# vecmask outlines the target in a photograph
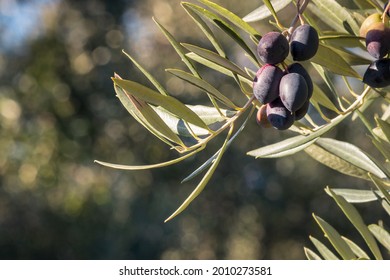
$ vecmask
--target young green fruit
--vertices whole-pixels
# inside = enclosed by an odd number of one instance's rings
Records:
[[[279,85],[280,81],[283,76],[283,71],[278,67],[274,65],[267,64],[259,69],[254,80],[253,85],[253,93],[258,100],[263,104],[269,103],[274,100],[279,96]]]
[[[296,61],[304,61],[310,59],[317,53],[319,45],[319,37],[317,31],[311,26],[307,24],[303,24],[295,29],[291,37],[291,41],[290,45],[292,58]]]
[[[283,76],[280,82],[279,89],[280,98],[285,107],[291,112],[294,112],[300,108],[301,108],[308,98],[308,91],[306,82],[303,76],[297,73],[290,73]]]
[[[284,36],[279,32],[269,32],[262,37],[259,42],[257,49],[258,54],[262,61],[267,64],[276,64],[280,63],[284,61],[288,55],[289,51],[289,44],[285,36]]]
[[[377,13],[373,13],[375,14],[372,14],[365,19],[360,28],[359,33],[360,37],[366,37],[367,32],[370,30],[370,26],[375,23],[382,22],[381,15],[382,14]]]
[[[267,110],[266,108],[267,116],[267,117],[271,125],[275,128],[279,130],[285,130],[289,128],[293,125],[294,121],[294,114],[289,111],[283,104],[281,100],[278,98],[272,102],[267,104]]]

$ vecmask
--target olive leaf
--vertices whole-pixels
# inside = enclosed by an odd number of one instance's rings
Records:
[[[366,190],[352,189],[332,188],[333,192],[340,196],[344,197],[345,200],[351,203],[363,203],[370,202],[378,200],[378,198],[384,198],[384,194],[382,192],[378,191]]]
[[[223,56],[221,57],[226,57],[225,50],[224,52],[223,48],[216,37],[211,29],[197,12],[196,12],[184,3],[182,2],[181,4],[182,6],[194,21],[209,40],[210,42],[214,47],[217,51],[219,55]]]
[[[231,71],[249,80],[253,79],[243,70],[238,66],[229,60],[209,50],[202,48],[189,44],[181,44],[190,51],[222,67]]]
[[[235,105],[232,101],[225,96],[219,91],[203,79],[199,78],[179,69],[166,69],[166,71],[174,75],[179,78],[188,82],[193,85],[210,94],[215,98],[227,106],[233,109],[237,110],[241,109],[239,107]]]
[[[307,135],[300,135],[292,137],[276,143],[253,150],[247,153],[248,155],[253,156],[257,158],[278,157],[282,156],[291,155],[298,152],[310,147],[316,140],[318,138],[330,130],[346,118],[350,113],[346,113],[335,118],[330,122],[317,130]]]
[[[380,260],[383,259],[382,255],[376,242],[374,238],[368,228],[365,224],[362,218],[354,206],[346,201],[343,197],[336,194],[328,187],[326,191],[336,202],[340,208],[346,216],[359,232],[367,244],[376,259]]]
[[[322,260],[320,256],[318,256],[315,252],[310,249],[306,247],[304,247],[304,251],[305,255],[308,260]]]
[[[223,31],[235,41],[251,58],[253,61],[257,61],[256,57],[251,49],[245,42],[234,28],[220,17],[214,13],[210,11],[192,3],[183,3],[182,5],[186,6],[196,12],[200,15],[204,16]]]
[[[314,218],[324,233],[333,246],[343,259],[351,260],[356,258],[356,257],[352,250],[348,245],[347,243],[337,231],[337,230],[332,227],[331,225],[321,218],[315,215],[313,215]]]
[[[256,38],[257,38],[261,35],[254,28],[242,19],[232,12],[221,6],[213,2],[206,0],[197,0],[208,7],[209,7],[218,13],[223,16],[242,30],[246,32],[250,35]]]
[[[154,111],[146,102],[133,96],[117,85],[114,86],[114,87],[118,97],[123,105],[132,116],[152,133],[162,141],[172,147],[176,149],[172,142],[180,145],[182,149],[186,149],[186,147],[182,141],[166,124]]]
[[[357,258],[362,259],[369,260],[370,258],[365,251],[354,242],[351,240],[343,236],[342,237],[345,242],[346,240],[346,242],[353,252],[357,257]]]
[[[269,5],[262,5],[251,12],[242,19],[246,22],[253,22],[262,20],[272,15],[272,13],[270,9],[269,10]],[[291,0],[276,0],[272,2],[273,10],[273,12],[277,13],[287,6],[287,5],[291,3]]]
[[[305,150],[311,157],[325,165],[342,173],[353,176],[369,180],[371,180],[367,173],[371,173],[379,178],[386,178],[386,174],[361,150],[357,147],[349,143],[328,138],[321,138],[316,141],[315,145],[309,146]]]
[[[227,147],[228,141],[233,131],[234,125],[232,125],[224,142],[220,150],[218,155],[213,163],[206,173],[205,175],[197,186],[193,191],[181,205],[176,211],[165,220],[165,222],[167,222],[172,219],[186,209],[189,205],[203,190],[211,178],[217,167]]]
[[[330,26],[335,29],[339,31],[343,31],[352,32],[355,34],[359,34],[359,30],[360,28],[351,14],[346,8],[342,6],[335,0],[312,0],[313,4],[309,5],[309,7],[313,12],[317,14],[318,18],[320,18]]]
[[[138,83],[129,80],[125,80],[113,78],[114,83],[126,91],[133,95],[137,98],[154,105],[162,107],[186,121],[190,123],[194,124],[207,130],[211,131],[205,123],[190,109],[174,97],[162,95]]]
[[[361,77],[351,66],[339,53],[335,51],[330,47],[320,44],[317,53],[311,60],[312,63],[318,64],[326,68],[332,72],[344,76],[348,76],[357,78],[361,79]]]
[[[309,236],[310,241],[311,241],[321,255],[325,260],[338,260],[339,258],[319,240],[311,236]]]

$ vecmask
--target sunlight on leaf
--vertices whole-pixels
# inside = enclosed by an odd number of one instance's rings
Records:
[[[347,201],[351,203],[365,203],[375,201],[379,199],[377,198],[382,198],[384,197],[382,193],[378,191],[365,190],[353,189],[343,189],[339,188],[335,189],[331,189],[338,195],[342,196]]]
[[[308,260],[322,260],[320,256],[319,256],[314,252],[310,249],[305,247],[304,246],[304,251],[305,255]]]
[[[364,259],[369,260],[370,258],[364,250],[362,249],[355,243],[351,240],[343,236],[342,235],[343,240],[345,240],[348,245],[354,253],[359,259]]]
[[[360,75],[355,71],[345,59],[330,47],[320,44],[317,52],[315,56],[311,60],[312,63],[315,63],[320,65],[335,73],[340,75],[353,77],[361,79]]]
[[[343,259],[347,260],[351,260],[356,258],[355,254],[353,252],[346,242],[343,240],[341,236],[334,228],[321,218],[315,215],[313,215],[314,218],[321,228],[326,236],[332,244],[333,246],[342,257]]]
[[[376,242],[374,238],[366,225],[363,220],[361,216],[353,205],[347,202],[343,197],[336,194],[329,188],[326,188],[326,192],[334,199],[346,216],[359,232],[360,233],[377,260],[383,259],[382,255]]]
[[[127,170],[145,170],[149,169],[158,168],[169,166],[180,162],[188,158],[204,149],[204,145],[202,147],[187,154],[181,157],[168,161],[156,164],[146,165],[129,165],[115,164],[101,161],[95,160],[95,162],[101,165],[116,169]]]
[[[113,82],[131,94],[144,101],[151,104],[162,107],[186,121],[187,121],[205,129],[210,130],[204,122],[191,110],[178,100],[170,96],[166,96],[159,94],[152,90],[138,83],[132,81],[113,78]]]
[[[347,142],[340,141],[329,138],[322,138],[317,141],[315,145],[308,147],[305,151],[316,160],[329,167],[345,174],[369,180],[368,173],[369,172],[380,178],[386,178],[386,176],[378,166],[362,151],[357,147]]]
[[[213,2],[206,0],[198,0],[202,3],[206,5],[223,16],[234,24],[241,29],[251,35],[257,38],[260,34],[251,26],[250,25],[235,14],[225,8],[224,8]]]
[[[371,232],[380,243],[389,251],[390,251],[390,233],[380,226],[375,224],[372,224],[368,226],[368,227]]]
[[[311,236],[309,236],[309,238],[318,251],[325,260],[338,260],[339,258],[329,249],[321,242],[317,239]]]
[[[253,22],[257,21],[262,20],[271,16],[272,14],[268,7],[265,5],[263,5],[258,8],[257,8],[253,11],[244,17],[243,20],[246,22]],[[277,0],[272,2],[272,5],[275,12],[278,12],[284,8],[289,4],[291,3],[291,0]]]

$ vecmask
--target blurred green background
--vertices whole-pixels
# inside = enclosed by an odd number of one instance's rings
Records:
[[[303,246],[311,246],[308,235],[323,236],[311,216],[313,212],[327,220],[343,234],[354,239],[364,248],[359,236],[323,190],[325,186],[367,188],[367,183],[347,177],[320,165],[304,153],[280,159],[259,160],[246,156],[246,151],[290,137],[292,133],[260,129],[253,119],[225,155],[214,176],[205,190],[186,211],[169,223],[162,223],[181,203],[197,184],[199,178],[181,185],[180,180],[210,157],[220,146],[222,139],[214,140],[205,151],[179,165],[147,171],[127,172],[102,167],[94,163],[94,159],[123,164],[149,164],[173,159],[177,154],[153,136],[131,117],[116,98],[110,78],[115,72],[126,78],[150,85],[120,50],[126,50],[142,63],[175,96],[186,103],[198,104],[204,101],[201,94],[164,71],[167,67],[183,68],[177,55],[152,21],[153,15],[180,41],[210,47],[203,35],[194,26],[177,0],[162,1],[154,0],[135,1],[73,0],[0,0],[0,259],[304,259]],[[343,125],[328,135],[339,139],[351,139],[363,149],[372,149],[363,126],[357,122],[352,125]],[[231,98],[239,91],[231,80],[212,72],[205,72],[208,80]],[[261,1],[231,1],[216,1],[243,17],[258,6]],[[359,207],[367,223],[376,222],[382,211],[372,204]],[[245,63],[237,47],[225,36],[219,33],[232,57]],[[289,25],[291,15],[288,8],[282,18]],[[255,27],[264,32],[269,28],[256,22]]]

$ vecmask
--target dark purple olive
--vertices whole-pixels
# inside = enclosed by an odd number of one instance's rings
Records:
[[[297,73],[290,73],[283,76],[280,82],[279,89],[280,98],[284,105],[290,112],[294,112],[300,108],[301,108],[308,98],[308,90],[306,82],[303,76]]]
[[[279,85],[280,81],[283,76],[283,71],[278,67],[270,64],[266,64],[257,71],[256,76],[253,83],[253,93],[258,100],[263,104],[268,103],[276,99],[279,95]]]
[[[382,59],[380,59],[375,61],[371,63],[367,69],[364,74],[363,81],[366,84],[374,88],[382,88],[390,85],[390,59],[386,58]]]
[[[291,55],[295,61],[304,61],[312,58],[317,52],[319,45],[319,37],[317,31],[311,26],[307,24],[303,24],[295,29],[291,37]]]
[[[313,92],[313,83],[311,78],[309,74],[303,66],[299,63],[294,63],[290,65],[289,65],[287,69],[288,72],[291,73],[297,73],[301,75],[302,75],[306,82],[308,91],[308,98],[309,100],[312,96]]]
[[[299,120],[303,118],[306,114],[308,111],[310,103],[309,99],[306,100],[306,101],[301,108],[300,108],[296,111],[295,112],[295,120]]]
[[[279,98],[272,102],[267,104],[267,110],[266,108],[267,116],[268,120],[273,127],[280,130],[285,130],[289,128],[293,125],[294,121],[294,113],[291,113],[283,104]]]
[[[271,127],[271,125],[267,117],[267,113],[266,111],[267,105],[262,105],[258,110],[256,116],[256,120],[258,124],[262,127],[267,128]]]
[[[366,34],[366,46],[367,50],[374,58],[378,59],[382,58],[387,55],[390,50],[390,29],[386,27],[383,22],[378,22],[372,24]]]
[[[262,37],[257,47],[257,51],[259,56],[264,63],[271,64],[276,64],[280,63],[284,61],[288,55],[289,51],[289,45],[288,41],[285,36],[284,36],[279,32],[269,32]]]

